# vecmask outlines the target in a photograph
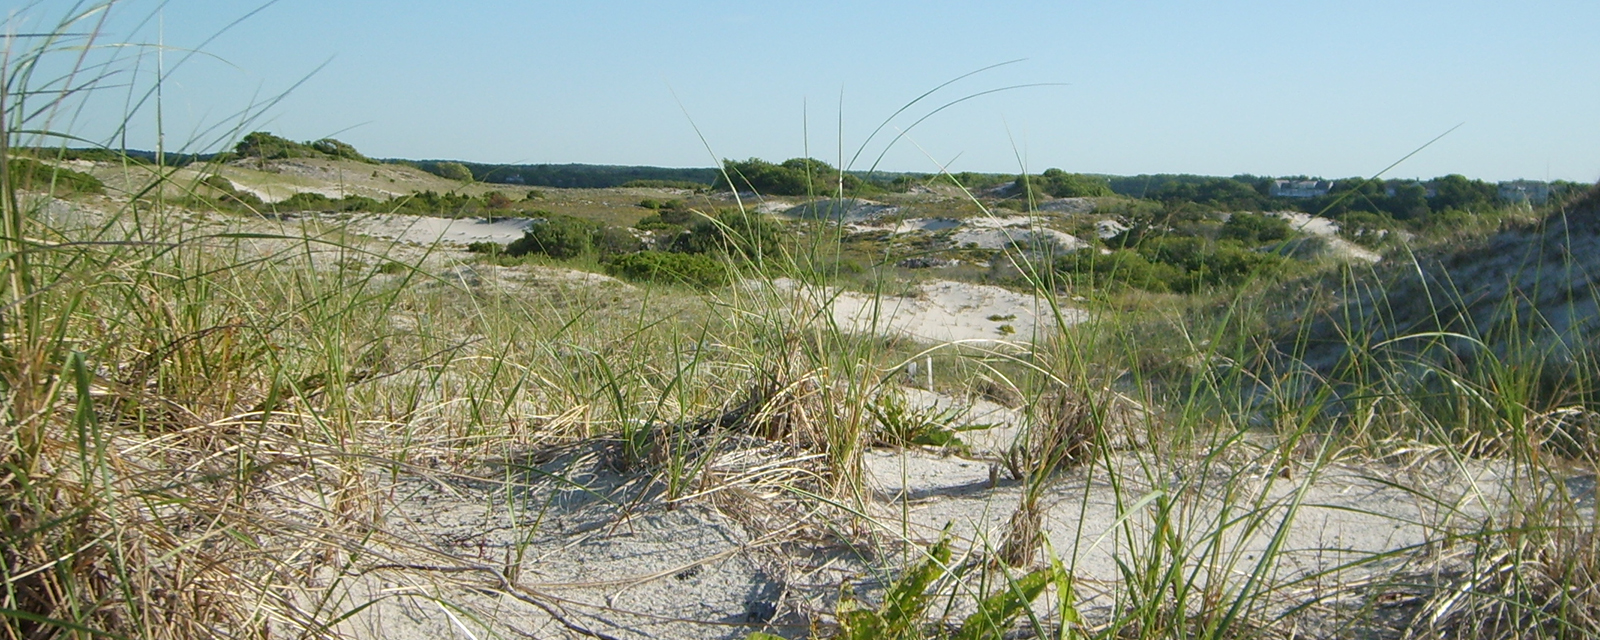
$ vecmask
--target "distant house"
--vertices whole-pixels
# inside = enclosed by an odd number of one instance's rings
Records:
[[[1549,199],[1550,187],[1548,183],[1542,181],[1524,180],[1498,182],[1498,194],[1500,199],[1509,203],[1520,204],[1524,203],[1534,205],[1543,204]]]
[[[1333,182],[1320,180],[1284,180],[1280,179],[1273,182],[1269,189],[1269,195],[1273,197],[1300,198],[1310,198],[1328,195],[1333,186]]]

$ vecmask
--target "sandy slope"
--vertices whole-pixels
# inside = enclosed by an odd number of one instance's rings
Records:
[[[1394,338],[1421,332],[1441,331],[1479,337],[1495,352],[1539,346],[1556,362],[1574,357],[1574,351],[1600,341],[1600,220],[1600,196],[1595,196],[1539,223],[1511,228],[1468,246],[1443,249],[1417,256],[1415,262],[1396,265],[1383,274],[1389,283],[1345,295],[1344,299],[1319,317],[1312,334],[1312,348],[1304,359],[1318,369],[1329,370],[1346,353],[1344,335],[1367,336],[1368,345],[1389,344]],[[1465,341],[1454,341],[1451,346],[1466,355],[1478,347]],[[1405,349],[1425,341],[1395,343],[1392,348]]]
[[[412,244],[429,245],[439,242],[465,245],[477,242],[492,242],[506,244],[522,237],[534,220],[527,218],[507,218],[497,219],[475,218],[459,218],[455,219],[425,216],[386,214],[360,214],[349,218],[349,226],[352,231],[375,237],[390,239]]]
[[[814,305],[828,308],[838,326],[849,332],[897,334],[931,342],[1032,340],[1038,333],[1055,326],[1054,311],[1046,300],[994,286],[939,280],[921,283],[908,295],[871,295],[855,291],[803,286],[793,280],[779,279],[773,283],[779,288],[796,292]],[[1085,311],[1062,307],[1060,320],[1070,325],[1088,319]]]
[[[729,483],[717,499],[693,500],[669,509],[648,473],[619,473],[606,462],[606,445],[581,445],[551,455],[489,463],[479,478],[401,475],[386,490],[403,497],[385,518],[375,548],[342,574],[323,577],[331,607],[356,611],[336,627],[354,637],[416,640],[451,637],[741,638],[759,627],[796,638],[834,611],[839,584],[848,581],[869,595],[884,585],[874,566],[890,560],[831,536],[801,535],[803,522],[827,529],[829,505],[785,492],[751,469],[773,469],[795,453],[778,444],[735,437],[712,464]],[[1465,527],[1500,508],[1506,497],[1506,468],[1495,463],[1328,466],[1315,475],[1281,474],[1245,455],[1224,462],[1158,457],[1131,450],[1059,475],[1042,494],[1044,531],[1051,548],[1073,566],[1082,610],[1094,620],[1103,619],[1122,575],[1115,559],[1127,556],[1126,543],[1152,535],[1150,495],[1184,501],[1178,536],[1220,530],[1225,562],[1213,579],[1240,583],[1282,529],[1280,556],[1262,575],[1278,583],[1320,573],[1320,580],[1269,598],[1278,613],[1318,598],[1326,605],[1363,600],[1364,591],[1335,586],[1435,566],[1435,560],[1406,550],[1436,537],[1438,530]],[[872,531],[857,534],[895,548],[902,536],[926,545],[948,528],[962,557],[987,554],[999,545],[1024,487],[990,469],[998,452],[985,445],[958,456],[922,449],[867,451],[863,462],[872,496],[861,507]],[[1220,525],[1228,506],[1259,505],[1263,518]],[[965,584],[949,603],[956,618],[972,610],[977,584]],[[1344,562],[1393,551],[1390,561],[1339,568]],[[1055,624],[1053,611],[1042,606],[1042,622]],[[1326,607],[1313,610],[1328,620],[1338,616]],[[1229,473],[1246,478],[1230,485],[1222,479]]]

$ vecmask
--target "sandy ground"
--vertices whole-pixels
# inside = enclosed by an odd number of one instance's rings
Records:
[[[1027,341],[1055,326],[1054,313],[1046,300],[994,286],[939,280],[919,284],[909,295],[871,295],[859,292],[829,288],[805,287],[790,279],[780,279],[773,282],[778,288],[798,293],[817,306],[830,309],[834,322],[845,331],[861,333],[875,332],[887,335],[904,335],[915,339],[933,342],[977,341]],[[1061,320],[1069,325],[1084,321],[1088,316],[1085,311],[1062,307]]]
[[[661,475],[643,470],[619,471],[608,443],[592,442],[479,463],[462,473],[407,467],[367,479],[390,499],[364,548],[329,550],[339,563],[284,559],[321,566],[307,588],[291,597],[304,608],[336,613],[333,631],[358,638],[413,640],[506,637],[575,638],[741,638],[758,629],[798,638],[832,613],[842,583],[870,597],[881,592],[904,542],[929,543],[948,528],[962,554],[982,555],[998,546],[1023,496],[1023,485],[1000,471],[999,461],[1031,424],[1029,415],[992,402],[908,387],[894,390],[916,407],[956,412],[951,426],[991,425],[961,434],[965,450],[871,448],[862,458],[866,490],[851,526],[829,519],[834,503],[789,491],[815,475],[817,459],[786,444],[730,434],[712,448],[697,497],[666,501]],[[1313,613],[1366,592],[1337,586],[1437,567],[1439,551],[1421,546],[1445,532],[1473,531],[1507,502],[1510,472],[1506,463],[1417,457],[1403,461],[1333,464],[1314,471],[1280,461],[1264,438],[1243,438],[1211,460],[1156,454],[1135,435],[1148,430],[1138,416],[1113,427],[1130,432],[1094,463],[1059,473],[1041,491],[1043,533],[1054,553],[1070,563],[1086,614],[1101,618],[1125,575],[1117,562],[1153,533],[1156,504],[1169,499],[1182,506],[1171,534],[1193,549],[1214,541],[1227,563],[1189,568],[1236,587],[1253,573],[1274,583],[1321,576],[1272,596],[1281,610],[1316,601]],[[947,281],[922,282],[904,295],[879,295],[779,281],[774,288],[823,309],[844,331],[891,333],[929,342],[1028,340],[1057,322],[1046,300],[996,287]],[[1565,284],[1549,298],[1564,303],[1569,315],[1551,317],[1563,334],[1592,329],[1597,315],[1590,257],[1600,256],[1600,238],[1591,222],[1581,226],[1509,232],[1429,274],[1483,286],[1468,299],[1485,299],[1517,283],[1511,272]],[[392,258],[433,255],[423,245],[515,240],[530,222],[373,215],[268,222],[196,215],[194,224],[313,229],[338,227],[400,242]],[[510,286],[548,276],[582,287],[612,281],[607,277],[456,263],[459,251],[431,258],[444,281],[471,288]],[[932,219],[900,222],[911,231],[1002,231],[1005,218],[956,226]],[[1560,257],[1531,261],[1513,251],[1534,239],[1565,243]],[[96,217],[51,204],[44,216],[60,226],[93,227]],[[1565,481],[1593,509],[1593,476]],[[970,583],[948,600],[955,615],[971,609]],[[1468,306],[1463,314],[1492,324],[1501,310]],[[1281,545],[1277,563],[1258,569],[1255,562],[1274,544]],[[1082,322],[1087,312],[1063,307],[1060,322]],[[1376,553],[1389,554],[1384,562],[1341,566]],[[289,503],[317,504],[324,499],[308,490]],[[1307,219],[1307,232],[1327,239],[1328,227]],[[1240,509],[1255,510],[1260,517],[1239,519]]]
[[[390,239],[412,244],[427,245],[442,242],[465,245],[476,242],[493,242],[506,244],[522,237],[534,220],[526,218],[505,218],[501,219],[469,218],[456,219],[422,216],[383,214],[358,214],[349,219],[349,228],[353,231],[375,237]]]
[[[778,444],[738,440],[711,463],[727,479],[719,498],[689,500],[670,509],[647,474],[618,473],[606,461],[604,445],[587,445],[489,464],[477,477],[406,474],[394,479],[387,490],[399,497],[370,553],[341,573],[325,571],[322,590],[304,593],[334,611],[355,611],[336,628],[354,637],[414,639],[507,637],[740,638],[757,629],[799,638],[832,613],[841,582],[868,594],[884,588],[885,577],[873,568],[893,559],[833,537],[797,536],[799,523],[827,511],[827,504],[794,497],[759,479],[762,473],[800,462]],[[1042,492],[1043,531],[1051,549],[1073,568],[1081,609],[1093,620],[1105,618],[1131,542],[1151,536],[1157,495],[1183,503],[1177,534],[1217,531],[1224,566],[1189,568],[1238,586],[1276,537],[1282,551],[1261,575],[1278,584],[1316,574],[1321,578],[1269,598],[1278,613],[1317,597],[1326,605],[1363,597],[1364,591],[1336,587],[1432,565],[1425,554],[1409,552],[1447,530],[1469,529],[1506,501],[1506,467],[1489,462],[1331,465],[1313,474],[1281,474],[1241,456],[1226,462],[1162,458],[1130,449],[1056,476]],[[1023,494],[1023,485],[991,470],[1008,442],[999,437],[958,455],[926,449],[872,449],[862,459],[871,495],[862,508],[872,539],[928,544],[948,529],[961,557],[984,556],[997,547]],[[957,619],[971,610],[977,584],[957,585],[948,606]],[[959,422],[1024,421],[996,406],[961,418]],[[964,400],[908,388],[901,391],[917,402],[964,404]],[[1387,551],[1389,560],[1340,568],[1345,563]],[[1253,508],[1261,515],[1219,524]],[[1056,622],[1048,606],[1040,608],[1044,623]]]
[[[1282,218],[1288,221],[1293,229],[1299,232],[1314,235],[1330,237],[1337,236],[1339,231],[1338,223],[1330,219],[1302,212],[1292,211],[1281,211],[1266,214]]]
[[[1061,251],[1074,251],[1090,245],[1069,234],[1043,226],[1041,218],[1025,216],[978,216],[964,219],[940,218],[914,218],[886,223],[874,218],[860,218],[846,224],[855,232],[885,231],[896,235],[949,233],[944,236],[944,244],[953,248],[968,247],[995,250],[1001,250],[1016,246],[1028,247],[1042,246]]]
[[[962,227],[950,236],[951,243],[956,247],[975,246],[979,248],[1000,250],[1015,245],[1024,247],[1043,246],[1062,251],[1075,251],[1090,245],[1069,234],[1037,225],[1039,219],[1025,216],[1008,216],[1004,217],[977,217],[964,220]]]

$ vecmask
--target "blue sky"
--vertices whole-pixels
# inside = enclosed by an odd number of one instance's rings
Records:
[[[1010,2],[644,2],[563,2],[355,0],[282,0],[268,5],[214,0],[127,1],[114,6],[102,42],[163,42],[167,66],[251,10],[261,8],[176,68],[162,95],[167,145],[217,138],[206,127],[261,129],[298,140],[334,136],[373,156],[527,163],[583,163],[711,166],[715,157],[785,159],[806,154],[836,163],[866,146],[855,168],[867,168],[899,130],[942,105],[984,91],[1026,84],[1058,83],[980,95],[931,116],[887,151],[881,169],[1010,172],[1057,167],[1076,172],[1350,176],[1373,174],[1458,124],[1460,128],[1393,170],[1391,177],[1426,177],[1455,172],[1491,180],[1518,178],[1596,180],[1600,175],[1600,4],[1591,0],[1519,2]],[[74,127],[87,136],[104,136],[125,109],[124,90],[109,89],[94,95]],[[984,66],[1023,59],[957,82],[910,108],[873,140],[866,137],[895,110],[943,82]],[[57,17],[73,3],[47,0],[11,8],[16,25]],[[152,147],[155,115],[135,113],[129,146]],[[122,60],[148,78],[154,56],[137,60],[124,48]],[[244,108],[259,112],[246,122],[235,115]]]

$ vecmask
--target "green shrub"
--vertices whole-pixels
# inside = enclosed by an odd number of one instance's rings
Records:
[[[15,185],[19,188],[27,190],[51,190],[56,193],[104,194],[104,185],[94,176],[50,165],[31,158],[18,158],[14,157],[8,160],[8,169]]]
[[[238,190],[231,181],[220,175],[212,174],[202,180],[201,184],[221,193],[216,199],[223,205],[244,206],[252,209],[256,209],[264,206],[263,201],[253,193]]]
[[[615,257],[605,265],[607,273],[613,276],[633,281],[689,285],[698,288],[711,288],[727,284],[731,278],[725,263],[709,255],[652,251],[644,251]]]
[[[271,206],[278,211],[318,211],[341,212],[368,212],[385,210],[384,205],[375,199],[359,196],[349,196],[342,198],[331,198],[316,192],[301,192]]]
[[[441,194],[430,190],[426,190],[390,200],[383,210],[401,213],[420,215],[435,215],[449,217],[458,217],[471,214],[485,206],[482,200],[468,195],[450,192]]]
[[[429,171],[441,177],[448,179],[469,182],[473,181],[474,177],[471,171],[464,164],[457,162],[439,162],[431,164]]]
[[[686,229],[693,222],[695,215],[692,211],[680,208],[659,209],[653,214],[639,220],[633,227],[642,230],[653,230],[680,231]]]
[[[764,214],[734,210],[726,210],[719,213],[715,219],[702,219],[691,226],[688,233],[681,235],[674,243],[673,250],[688,253],[720,252],[747,259],[774,255],[779,252],[783,229],[780,224]]]
[[[1249,245],[1253,245],[1280,241],[1288,238],[1292,232],[1289,222],[1282,217],[1241,212],[1233,214],[1221,227],[1220,238],[1236,240]]]
[[[626,182],[618,186],[625,188],[655,188],[684,189],[699,193],[711,190],[712,185],[699,182],[675,180],[641,179]]]
[[[681,200],[665,200],[665,201],[647,198],[640,201],[639,207],[652,210],[686,210],[686,204]]]
[[[520,256],[530,254],[541,254],[560,259],[568,259],[590,252],[594,247],[593,237],[600,227],[594,222],[569,216],[560,215],[548,217],[533,224],[525,233],[523,237],[509,244],[505,249],[505,255]]]
[[[309,143],[311,148],[329,157],[354,160],[365,163],[376,164],[378,163],[358,152],[352,145],[330,138],[325,138]]]
[[[1077,197],[1102,197],[1114,195],[1107,180],[1100,177],[1066,172],[1053,168],[1038,176],[1020,176],[1013,182],[1017,189],[1030,189],[1036,195],[1047,195],[1054,198]]]
[[[297,142],[280,137],[267,132],[257,131],[246,135],[234,148],[233,155],[240,158],[251,158],[259,160],[287,159],[292,158],[326,158],[355,160],[366,163],[377,164],[377,162],[361,154],[351,145],[331,138],[327,138],[305,143]]]
[[[849,174],[841,176],[839,171],[827,163],[812,158],[793,158],[778,165],[754,158],[742,162],[729,160],[724,162],[725,177],[719,176],[715,188],[720,190],[753,191],[763,194],[801,196],[832,193],[842,184],[846,194],[857,194],[879,190],[875,186]],[[733,181],[731,186],[727,181],[730,177]]]
[[[1156,292],[1196,292],[1211,288],[1239,286],[1253,279],[1276,277],[1287,272],[1295,260],[1276,253],[1251,250],[1235,240],[1208,241],[1204,238],[1179,236],[1140,226],[1114,238],[1107,243],[1120,249],[1107,255],[1098,255],[1092,251],[1080,251],[1058,263],[1058,270],[1080,284],[1126,286]]]
[[[637,252],[643,248],[643,242],[629,230],[621,227],[607,225],[594,230],[592,237],[593,246],[601,256],[613,255]]]
[[[307,145],[276,136],[268,132],[258,131],[248,134],[235,145],[234,154],[242,158],[253,158],[263,160],[321,156],[320,152]]]
[[[1124,249],[1105,254],[1091,249],[1075,252],[1057,262],[1057,269],[1075,284],[1095,288],[1107,288],[1130,287],[1148,291],[1163,292],[1170,290],[1169,283],[1181,276],[1182,271],[1168,264],[1152,263],[1136,251]]]

